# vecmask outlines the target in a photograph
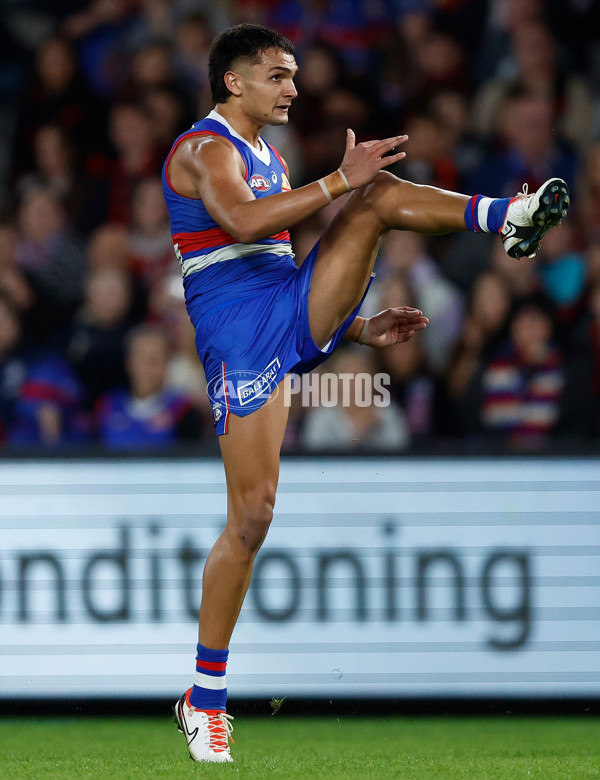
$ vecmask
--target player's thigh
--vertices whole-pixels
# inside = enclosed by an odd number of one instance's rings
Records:
[[[234,510],[249,504],[274,503],[279,473],[280,452],[289,413],[284,384],[290,377],[286,377],[275,389],[268,402],[244,418],[232,414],[228,420],[228,434],[218,437],[226,473],[229,507]]]
[[[381,239],[386,230],[370,201],[368,191],[359,190],[353,193],[322,236],[313,272],[309,300],[309,322],[313,339],[321,346],[326,342],[359,303],[367,287]]]

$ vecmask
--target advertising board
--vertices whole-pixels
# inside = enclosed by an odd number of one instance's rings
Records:
[[[600,697],[600,461],[572,459],[385,459],[283,459],[274,523],[255,565],[253,581],[231,644],[228,684],[232,697]],[[226,521],[224,469],[218,460],[6,461],[0,467],[0,698],[177,696],[192,683],[203,562]]]

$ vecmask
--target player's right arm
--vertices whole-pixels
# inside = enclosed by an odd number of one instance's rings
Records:
[[[244,164],[238,152],[230,142],[219,136],[196,136],[182,142],[173,155],[169,164],[169,175],[175,190],[186,197],[200,198],[209,213],[220,226],[242,243],[250,243],[281,232],[308,217],[330,202],[318,181],[299,188],[256,199],[244,177]],[[354,134],[349,131],[344,158],[340,167],[352,190],[371,181],[379,170],[404,157],[405,153],[383,156],[406,139],[406,135],[354,146]],[[337,171],[322,180],[333,199],[349,191],[343,178]]]

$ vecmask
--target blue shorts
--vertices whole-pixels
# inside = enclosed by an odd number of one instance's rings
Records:
[[[338,329],[325,349],[320,349],[312,338],[309,325],[308,301],[319,244],[317,243],[300,267],[284,280],[266,287],[259,293],[244,299],[221,305],[192,320],[196,331],[196,346],[205,371],[215,427],[218,436],[227,433],[229,415],[246,416],[265,404],[286,373],[293,372],[300,374],[309,372],[326,360],[338,346],[357,314],[364,299]]]

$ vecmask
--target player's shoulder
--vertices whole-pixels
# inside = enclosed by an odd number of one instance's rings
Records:
[[[234,145],[221,135],[206,132],[201,134],[191,134],[182,140],[173,156],[175,164],[195,173],[227,169],[231,165],[239,168],[241,163],[238,159],[239,155]]]
[[[202,153],[207,151],[211,152],[217,150],[224,152],[232,153],[236,150],[231,142],[223,136],[213,131],[208,130],[189,134],[187,137],[182,138],[177,148],[184,154],[195,154]]]

